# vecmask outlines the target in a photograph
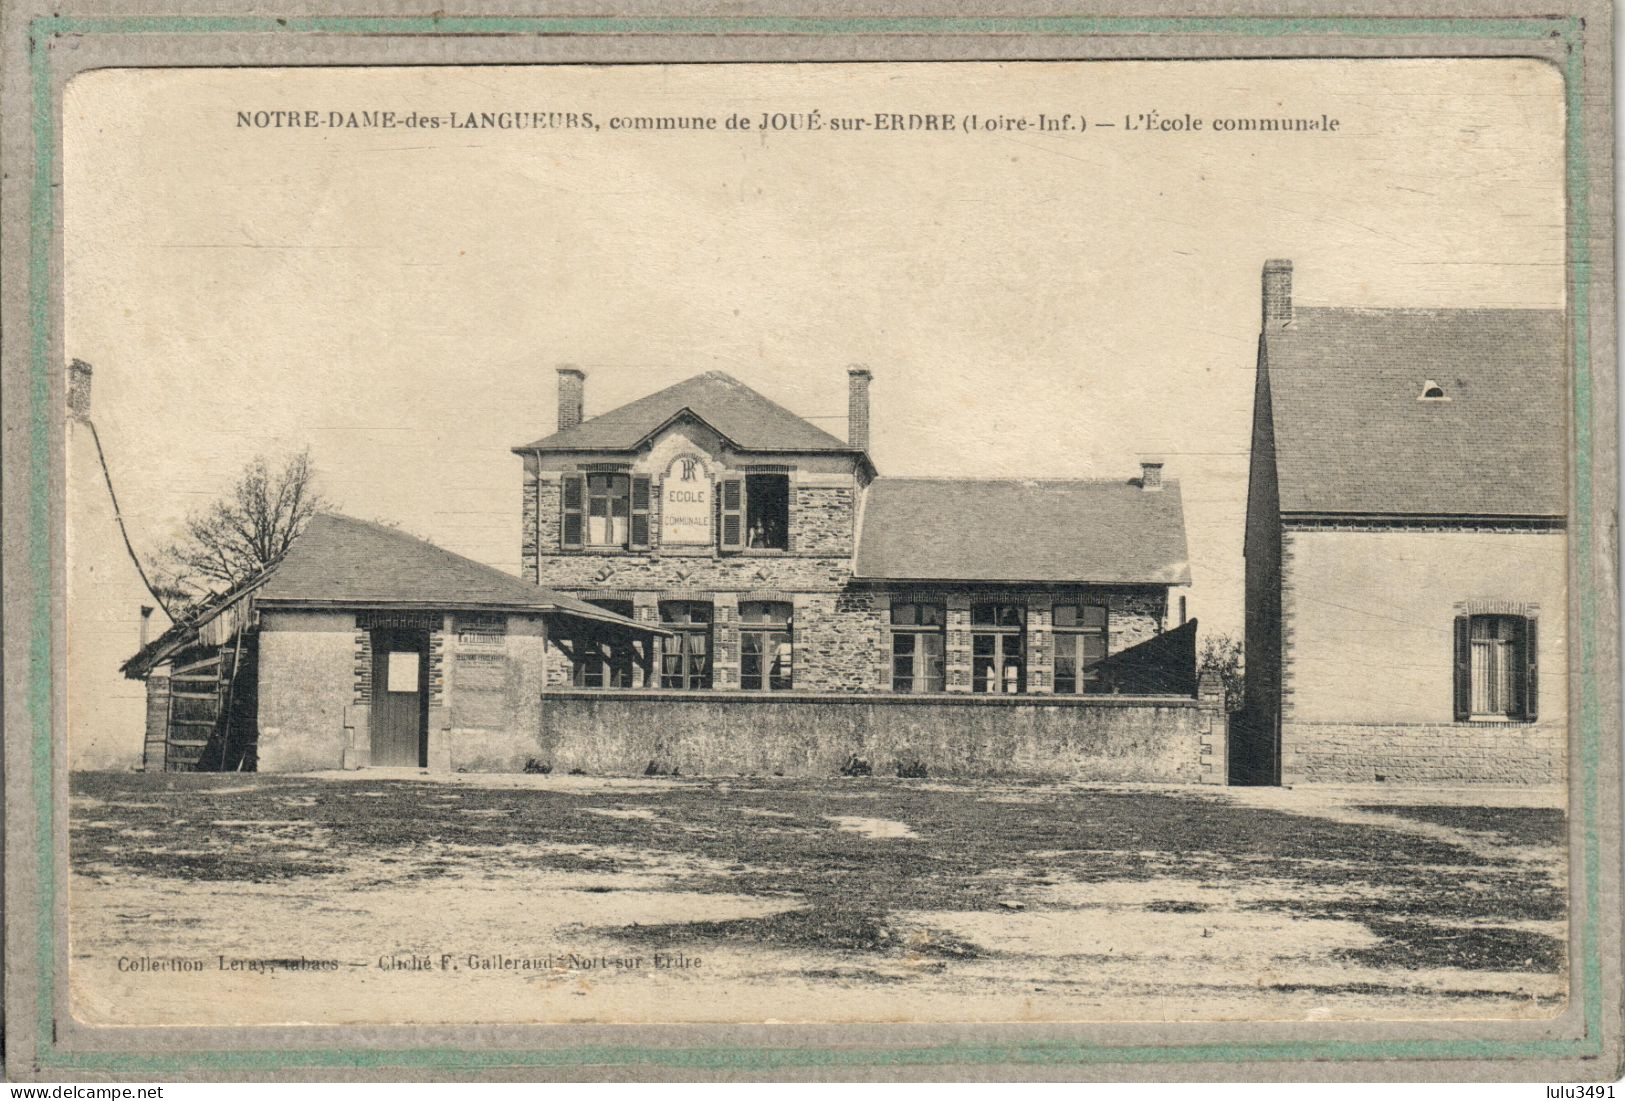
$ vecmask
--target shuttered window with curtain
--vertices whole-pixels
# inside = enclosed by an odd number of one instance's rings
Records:
[[[1456,721],[1487,720],[1533,720],[1538,716],[1537,620],[1532,617],[1500,614],[1458,615],[1453,628],[1455,677],[1454,706]]]

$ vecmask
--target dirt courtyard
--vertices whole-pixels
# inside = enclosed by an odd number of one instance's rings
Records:
[[[458,775],[371,772],[317,775],[75,774],[71,801],[70,978],[74,1016],[92,1024],[434,1023],[813,1021],[1010,1021],[1529,1017],[1556,1015],[1566,1000],[1566,824],[1560,790],[1229,789],[856,779],[611,780],[574,776]]]

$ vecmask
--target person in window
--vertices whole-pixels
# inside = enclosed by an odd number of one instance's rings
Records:
[[[760,518],[753,520],[749,533],[748,546],[752,548],[761,548],[768,545],[768,537],[764,523]]]

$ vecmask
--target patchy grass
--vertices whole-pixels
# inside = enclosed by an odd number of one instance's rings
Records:
[[[786,948],[844,952],[882,953],[951,959],[974,959],[986,954],[976,946],[937,929],[901,929],[890,924],[884,915],[871,910],[847,908],[826,899],[809,907],[759,918],[623,927],[600,930],[632,943],[661,946],[677,942],[732,942]]]
[[[1567,840],[1567,817],[1561,809],[1542,807],[1498,807],[1451,805],[1365,805],[1356,808],[1368,812],[1388,814],[1417,821],[1478,833],[1493,834],[1502,844],[1545,847],[1563,846]]]
[[[1373,948],[1343,950],[1338,956],[1370,966],[1414,970],[1443,967],[1480,971],[1519,971],[1556,973],[1562,968],[1567,946],[1557,938],[1520,929],[1495,926],[1449,926],[1423,920],[1391,921],[1373,920],[1367,925],[1385,939]]]
[[[1065,909],[1051,885],[1101,885],[1169,878],[1200,884],[1269,883],[1270,897],[1248,904],[1257,909],[1361,922],[1383,942],[1347,957],[1379,967],[1491,969],[1553,973],[1563,966],[1561,942],[1510,924],[1563,918],[1564,896],[1545,868],[1402,829],[1245,805],[1199,791],[1021,786],[1021,800],[991,798],[988,785],[922,785],[889,779],[679,781],[652,787],[486,787],[400,779],[333,780],[295,776],[85,773],[72,777],[73,795],[95,811],[72,824],[71,847],[76,872],[212,882],[322,877],[360,860],[399,861],[403,877],[442,877],[476,866],[493,875],[520,866],[598,873],[671,869],[682,890],[752,896],[790,907],[769,917],[599,929],[631,943],[710,942],[785,947],[849,955],[921,956],[952,961],[986,955],[984,948],[911,923],[902,913]],[[1520,846],[1561,845],[1563,814],[1550,809],[1422,806],[1364,807],[1476,833],[1493,832]],[[1143,909],[1169,915],[1200,912],[1204,903],[1155,899]],[[906,830],[853,832],[839,823],[871,820],[902,824]]]

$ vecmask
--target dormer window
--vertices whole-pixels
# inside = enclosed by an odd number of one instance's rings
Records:
[[[1433,379],[1427,379],[1418,400],[1425,401],[1445,401],[1449,400],[1443,387]]]

